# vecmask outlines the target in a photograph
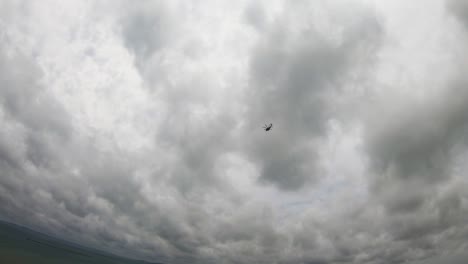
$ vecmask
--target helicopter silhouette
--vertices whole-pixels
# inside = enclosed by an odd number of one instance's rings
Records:
[[[262,128],[266,131],[267,131],[271,130],[273,125],[272,124],[271,122],[269,125],[266,125]]]

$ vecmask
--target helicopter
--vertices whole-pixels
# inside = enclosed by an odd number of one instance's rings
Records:
[[[262,128],[266,131],[267,131],[271,130],[273,125],[272,124],[271,122],[269,125],[266,125]]]

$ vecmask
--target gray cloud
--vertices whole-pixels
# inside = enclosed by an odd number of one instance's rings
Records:
[[[462,254],[458,254],[450,256],[437,257],[431,260],[426,260],[422,261],[414,262],[414,264],[440,264],[444,263],[451,264],[461,264],[465,262],[467,257],[468,257],[466,254],[460,253]]]
[[[112,231],[119,228],[119,216],[140,212],[133,210],[136,201],[141,199],[138,186],[131,179],[134,168],[130,167],[128,161],[122,162],[123,157],[101,153],[87,142],[81,141],[72,130],[72,125],[66,111],[42,83],[42,72],[29,56],[5,42],[0,49],[0,68],[2,73],[0,79],[2,106],[2,121],[5,126],[1,140],[1,205],[1,214],[12,220],[40,228],[56,235],[73,238],[86,243],[94,241],[94,245],[116,251],[129,247],[121,233]],[[80,177],[73,172],[74,168],[79,168]]]
[[[121,20],[123,39],[128,49],[132,51],[135,54],[137,62],[141,62],[150,58],[153,54],[166,45],[176,26],[176,22],[170,13],[170,9],[162,2],[157,2],[143,1],[135,5],[130,5],[124,2],[121,3],[120,12],[122,12],[122,16]]]
[[[388,108],[382,107],[382,115],[377,115],[369,126],[368,147],[371,164],[375,172],[379,175],[374,182],[375,191],[383,196],[390,195],[388,203],[389,209],[400,211],[412,211],[422,206],[427,197],[435,191],[430,186],[436,186],[441,182],[449,180],[452,176],[455,157],[460,153],[460,146],[464,145],[468,119],[466,106],[468,97],[465,91],[463,83],[457,83],[450,89],[444,90],[442,94],[433,99],[428,99],[422,104],[412,101]]]
[[[330,101],[333,93],[338,92],[341,86],[354,71],[354,67],[362,67],[364,62],[370,62],[371,57],[366,57],[367,51],[377,48],[381,29],[376,17],[364,11],[359,19],[343,21],[344,30],[340,34],[340,40],[329,40],[314,23],[313,19],[308,20],[309,13],[301,11],[309,7],[299,4],[286,4],[284,13],[260,33],[260,41],[253,50],[250,66],[250,85],[249,98],[253,98],[249,111],[250,119],[249,130],[263,123],[274,123],[275,127],[269,136],[260,135],[253,138],[254,144],[249,144],[252,156],[262,167],[261,181],[271,183],[284,190],[295,190],[315,180],[321,173],[316,147],[313,141],[323,136],[327,123],[334,115]],[[296,26],[294,19],[306,21]],[[331,17],[338,10],[329,10]]]
[[[447,4],[449,11],[454,13],[460,20],[463,23],[468,27],[468,5],[465,1],[457,0],[448,0],[447,3]]]
[[[467,96],[464,90],[465,84],[461,82],[436,98],[425,101],[422,105],[415,102],[409,102],[404,105],[398,105],[399,109],[393,109],[387,110],[384,116],[380,116],[377,122],[383,122],[383,126],[377,123],[371,124],[375,132],[370,136],[371,146],[371,156],[376,158],[375,166],[379,169],[387,170],[394,164],[397,177],[405,177],[420,176],[425,177],[427,181],[435,180],[439,177],[447,177],[447,160],[454,145],[462,140],[463,132],[466,127],[467,118],[466,114],[466,104]],[[421,171],[423,175],[417,175]]]
[[[265,30],[266,23],[267,23],[266,19],[266,15],[263,7],[260,3],[256,2],[252,2],[251,4],[246,7],[244,15],[247,22],[255,28],[259,30]]]
[[[0,187],[0,217],[66,238],[124,255],[171,263],[413,263],[437,263],[443,260],[461,263],[455,252],[466,249],[467,191],[465,179],[467,106],[466,78],[460,74],[421,100],[414,99],[397,82],[394,89],[404,91],[402,98],[380,89],[374,69],[389,64],[379,49],[392,45],[385,36],[387,24],[372,10],[353,2],[344,6],[340,1],[327,1],[284,3],[203,2],[199,6],[165,2],[128,2],[70,3],[55,2],[44,9],[40,4],[18,6],[11,1],[1,2],[0,35]],[[378,98],[377,103],[369,103],[350,88],[363,86],[376,85],[372,99]],[[339,105],[343,100],[346,106],[360,104],[367,114]],[[273,130],[267,133],[261,130],[262,124],[274,123]],[[369,167],[361,169],[358,162],[367,158]],[[464,19],[459,8],[454,10],[460,20]]]
[[[466,134],[468,126],[466,82],[466,78],[456,70],[448,80],[426,88],[423,97],[417,97],[410,93],[380,93],[369,110],[365,133],[365,144],[371,170],[369,180],[371,194],[377,204],[382,205],[386,216],[383,227],[394,242],[403,245],[408,249],[396,250],[397,254],[383,255],[384,259],[398,261],[417,258],[430,259],[434,256],[451,255],[449,248],[452,243],[464,245],[465,241],[458,241],[456,233],[466,229],[463,218],[466,207],[459,202],[467,193],[455,186],[463,183],[458,180],[466,150]],[[407,85],[406,83],[396,81],[394,91],[404,91],[399,85]],[[420,263],[438,263],[437,257],[432,260],[421,261]],[[459,61],[451,61],[454,65],[465,64]],[[446,261],[456,261],[456,257],[450,258]],[[416,81],[409,85],[420,86]]]

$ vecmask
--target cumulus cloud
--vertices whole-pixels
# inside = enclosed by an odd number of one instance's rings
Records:
[[[43,2],[0,1],[0,184],[0,217],[75,241],[131,257],[169,263],[386,263],[456,261],[466,247],[467,219],[466,145],[468,82],[461,69],[467,36],[463,1],[370,1],[202,1],[196,4],[183,1],[102,1],[92,2],[51,0]],[[273,130],[266,132],[260,128],[266,123],[273,123]],[[428,7],[424,13],[415,12],[422,2]]]

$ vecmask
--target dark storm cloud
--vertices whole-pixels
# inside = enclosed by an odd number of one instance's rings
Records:
[[[168,14],[168,9],[164,3],[158,2],[143,1],[134,5],[129,5],[125,3],[122,3],[122,22],[121,20],[123,39],[127,47],[136,55],[137,62],[141,62],[142,60],[149,59],[152,55],[166,44],[168,38],[175,26],[175,21],[170,20],[173,18]]]
[[[452,76],[456,76],[437,88],[431,93],[427,92],[422,100],[409,96],[395,96],[391,93],[374,104],[370,113],[371,117],[366,126],[365,141],[371,172],[369,180],[373,203],[383,206],[385,218],[382,222],[384,232],[392,239],[387,252],[377,253],[385,260],[401,261],[417,258],[427,259],[417,263],[438,263],[444,259],[448,262],[457,263],[458,257],[433,257],[444,255],[453,255],[454,245],[465,246],[466,242],[456,233],[465,233],[467,207],[460,202],[468,195],[464,189],[465,183],[458,178],[465,168],[463,162],[467,147],[466,134],[468,130],[468,106],[467,79],[458,69]],[[465,65],[461,58],[452,62],[456,65]],[[456,13],[459,17],[460,9]]]
[[[381,111],[374,111],[372,120],[368,125],[366,142],[369,155],[371,168],[376,175],[371,181],[372,189],[391,213],[409,213],[424,209],[440,187],[450,181],[456,170],[460,165],[456,158],[466,149],[466,134],[468,127],[468,94],[466,89],[468,82],[460,73],[455,73],[456,80],[451,80],[443,87],[438,87],[437,95],[427,95],[425,100],[412,100],[410,96],[406,98],[398,97],[392,99],[386,98],[378,102]],[[463,22],[465,17],[466,6],[463,1],[447,1],[450,10]],[[464,62],[454,61],[457,65]]]
[[[454,13],[461,22],[468,28],[468,4],[466,1],[460,0],[447,0],[447,4],[449,11]]]
[[[368,148],[372,167],[378,175],[375,179],[375,191],[385,197],[389,209],[399,211],[412,211],[423,205],[426,198],[435,191],[431,188],[442,182],[449,180],[453,173],[454,159],[463,148],[466,140],[465,135],[468,127],[468,95],[465,81],[459,81],[450,88],[443,90],[442,95],[426,100],[422,103],[413,102],[401,103],[397,106],[391,106],[390,109],[382,107],[381,115],[375,117],[368,130]]]
[[[410,264],[461,264],[465,263],[468,258],[468,254],[464,253],[460,253],[458,254],[442,256],[439,256],[429,260],[426,260],[418,261]]]
[[[259,33],[261,38],[251,54],[250,75],[250,89],[249,128],[253,129],[264,123],[274,123],[273,131],[266,135],[259,135],[254,137],[256,144],[250,144],[249,151],[262,170],[260,181],[271,183],[284,190],[296,190],[315,180],[320,173],[320,167],[314,141],[323,136],[327,123],[333,116],[330,100],[333,93],[338,92],[340,88],[354,68],[366,67],[364,63],[371,58],[365,55],[373,53],[368,50],[374,50],[378,45],[381,28],[376,17],[364,10],[360,18],[343,21],[344,25],[338,23],[337,27],[344,26],[340,41],[327,39],[324,34],[320,33],[309,14],[300,13],[303,8],[307,10],[307,6],[286,4],[284,13]],[[252,20],[262,13],[248,10],[248,19]],[[293,17],[297,17],[301,24],[295,25]],[[327,11],[333,16],[337,10],[332,9]]]
[[[137,55],[143,57],[149,56],[156,50],[161,47],[164,31],[160,28],[163,27],[161,20],[164,18],[160,18],[142,13],[135,16],[132,16],[128,22],[128,24],[124,30],[125,39],[129,48],[133,50]]]

